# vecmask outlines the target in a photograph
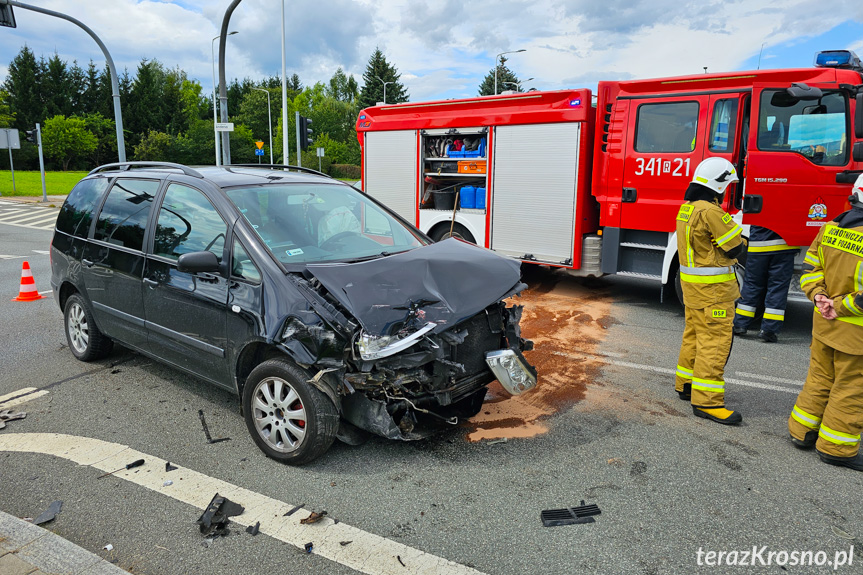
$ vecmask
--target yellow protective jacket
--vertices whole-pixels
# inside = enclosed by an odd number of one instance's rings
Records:
[[[685,306],[695,309],[702,309],[715,304],[735,301],[740,295],[738,284],[734,268],[737,260],[728,256],[726,252],[732,252],[743,243],[742,228],[716,203],[705,200],[686,201],[681,207],[676,220],[676,226],[681,284]]]
[[[809,299],[814,301],[816,295],[823,295],[833,300],[838,319],[826,321],[816,309],[813,320],[813,337],[835,349],[850,355],[863,355],[863,209],[856,208],[843,214],[822,227],[806,254],[804,260],[804,273],[801,277],[801,287]]]

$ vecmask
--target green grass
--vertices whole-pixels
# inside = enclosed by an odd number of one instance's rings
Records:
[[[8,170],[0,170],[0,192],[4,196],[42,196],[41,176],[39,171],[23,171],[15,170],[14,174],[15,180],[15,192],[13,192],[12,179],[12,173]],[[46,189],[47,195],[67,195],[76,183],[88,173],[83,171],[69,171],[67,172],[46,172]]]

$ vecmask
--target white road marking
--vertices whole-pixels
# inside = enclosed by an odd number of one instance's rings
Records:
[[[735,374],[741,377],[745,377],[759,379],[779,383],[784,383],[801,387],[804,385],[805,381],[800,381],[781,378],[776,377],[750,373],[744,372],[735,372]]]
[[[43,255],[49,255],[50,253],[49,251],[45,250],[32,250],[32,252]]]
[[[37,388],[27,387],[11,393],[0,396],[0,410],[7,409],[30,401],[48,394],[48,390],[38,390]]]
[[[11,217],[4,217],[0,216],[0,223],[19,223],[28,222],[32,220],[47,221],[52,220],[50,219],[56,220],[57,215],[55,214],[47,216],[46,220],[46,213],[40,212],[38,213],[32,214],[25,216],[18,216],[17,214]]]
[[[589,358],[597,360],[602,363],[617,366],[630,368],[673,376],[676,372],[676,369],[665,368],[610,359],[601,355],[597,355],[577,352],[570,353],[558,352],[553,352],[557,355],[574,359],[585,358]],[[775,385],[726,377],[725,380],[728,383],[761,389],[797,394],[799,393],[800,389],[791,389]]]
[[[313,553],[358,571],[372,575],[439,574],[466,575],[483,575],[477,570],[361,530],[326,517],[316,524],[302,525],[299,520],[308,516],[309,510],[300,510],[288,518],[283,515],[295,506],[182,467],[169,473],[165,472],[165,460],[132,449],[127,446],[91,438],[49,433],[0,433],[0,452],[40,453],[62,458],[106,472],[121,469],[128,463],[141,458],[145,459],[145,465],[133,470],[124,470],[112,475],[203,510],[216,493],[244,506],[246,512],[230,520],[242,526],[249,526],[261,521],[260,532],[302,549],[307,541],[315,543]],[[163,485],[167,479],[173,480],[172,486]],[[350,545],[342,546],[341,541],[353,541]],[[93,483],[94,493],[99,488]]]
[[[53,290],[47,290],[45,291],[39,291],[38,294],[42,295],[46,294],[53,293]]]
[[[22,259],[26,257],[27,256],[22,256],[4,255],[0,255],[0,260],[9,259]]]

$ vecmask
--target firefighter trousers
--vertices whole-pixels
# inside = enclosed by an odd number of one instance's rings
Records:
[[[852,355],[841,352],[813,337],[811,345],[811,360],[806,381],[788,420],[789,430],[793,437],[803,440],[806,432],[818,431],[816,448],[823,453],[839,457],[854,457],[859,449],[863,424],[863,355]]]
[[[684,384],[691,384],[691,402],[694,407],[715,408],[725,406],[724,395],[725,388],[724,369],[729,357],[732,345],[734,312],[734,301],[729,301],[699,309],[685,308],[685,327],[676,372],[675,385],[676,391],[684,391]]]
[[[793,273],[796,251],[782,251],[771,253],[750,253],[747,258],[744,278],[741,289],[741,297],[737,305],[734,327],[747,330],[755,318],[757,309],[763,304],[764,310],[760,330],[767,332],[778,333],[783,324],[789,288]]]

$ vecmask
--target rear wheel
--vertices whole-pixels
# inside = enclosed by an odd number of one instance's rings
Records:
[[[284,463],[298,465],[310,462],[326,452],[334,441],[339,425],[339,416],[335,406],[330,399],[315,387],[306,382],[311,377],[297,366],[285,359],[271,359],[260,364],[251,372],[243,391],[243,411],[248,430],[257,446],[269,457]]]
[[[448,224],[439,226],[429,235],[433,241],[438,242],[451,237],[462,239],[468,242],[476,244],[476,241],[471,233],[467,229],[466,227],[458,223],[452,224],[452,231],[450,231],[450,225]]]
[[[78,360],[88,362],[103,358],[109,354],[114,346],[112,340],[103,334],[96,325],[89,307],[83,298],[78,294],[73,294],[66,301],[64,312],[64,322],[67,341],[71,351]]]

